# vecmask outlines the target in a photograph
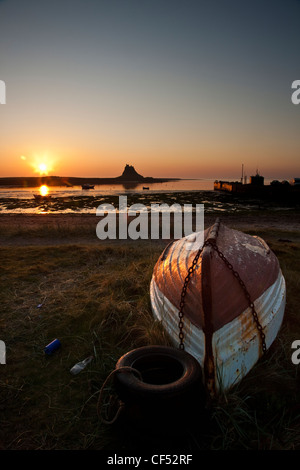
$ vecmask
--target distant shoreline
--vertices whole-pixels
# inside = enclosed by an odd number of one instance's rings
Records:
[[[179,181],[183,178],[162,178],[144,177],[134,180],[130,180],[122,177],[106,178],[77,177],[45,176],[40,177],[6,177],[0,178],[0,186],[21,187],[37,187],[44,184],[48,186],[65,186],[69,187],[87,184],[97,185],[118,184],[128,183],[129,184],[140,184],[161,183],[173,181]]]

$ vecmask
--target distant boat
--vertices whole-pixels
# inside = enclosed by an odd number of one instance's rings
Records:
[[[149,190],[149,187],[143,187],[143,190]]]
[[[286,298],[286,285],[276,256],[261,238],[228,228],[217,219],[216,224],[204,231],[204,246],[201,252],[196,233],[172,242],[167,246],[154,267],[150,290],[151,303],[154,317],[160,321],[176,346],[183,340],[184,349],[198,360],[203,370],[203,382],[211,396],[229,388],[240,381],[251,369],[276,338],[283,320]],[[184,283],[195,256],[200,253],[186,289],[183,308],[181,304]],[[180,315],[183,311],[183,329],[180,331]],[[256,312],[259,325],[255,319]]]
[[[83,184],[82,187],[82,189],[86,190],[90,189],[94,189],[94,185],[88,184]]]
[[[41,202],[46,202],[50,200],[51,199],[51,195],[43,195],[39,194],[35,194],[33,195],[36,201]]]

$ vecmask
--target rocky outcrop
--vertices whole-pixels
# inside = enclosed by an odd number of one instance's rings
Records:
[[[117,180],[129,182],[136,182],[148,180],[150,178],[146,178],[139,174],[132,165],[126,164],[126,165],[122,174],[120,177],[116,178]]]

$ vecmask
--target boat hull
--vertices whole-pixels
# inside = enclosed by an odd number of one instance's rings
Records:
[[[215,376],[214,376],[215,388],[217,392],[228,389],[239,382],[252,368],[262,355],[261,350],[261,341],[259,333],[253,321],[250,308],[247,308],[241,315],[215,332],[212,338]],[[283,320],[286,298],[286,288],[284,278],[281,272],[275,283],[258,299],[254,303],[257,312],[266,337],[266,344],[268,349],[277,336]],[[161,322],[176,347],[179,343],[178,326],[178,315],[179,311],[160,291],[153,278],[150,287],[150,294],[152,309],[155,318]],[[196,358],[204,371],[205,349],[205,336],[203,330],[185,318],[184,322],[185,336],[185,350]],[[207,383],[207,388],[213,388]]]
[[[254,320],[250,306],[242,306],[241,311],[232,318],[229,313],[225,318],[218,319],[218,309],[215,313],[211,305],[207,314],[207,303],[204,298],[207,294],[204,285],[203,278],[191,286],[190,309],[187,309],[188,314],[184,316],[184,348],[198,360],[204,372],[203,376],[205,384],[210,394],[218,393],[222,390],[227,390],[240,381],[252,368],[263,354],[261,336]],[[161,322],[173,342],[175,347],[179,345],[179,301],[171,296],[168,287],[171,283],[173,288],[181,290],[186,273],[186,269],[194,255],[190,256],[183,248],[184,244],[189,242],[188,237],[172,244],[158,261],[153,274],[150,287],[150,298],[154,317]],[[286,300],[286,287],[285,280],[277,261],[264,242],[260,240],[260,246],[264,247],[265,253],[254,253],[253,248],[256,244],[250,246],[255,261],[258,254],[269,260],[265,261],[266,269],[272,270],[272,276],[269,276],[266,286],[262,286],[259,294],[253,301],[260,325],[265,336],[265,342],[267,350],[276,338],[283,320]],[[233,288],[225,294],[222,290],[222,302],[231,304],[236,307],[231,297]],[[203,256],[200,260],[200,278],[207,274],[214,275],[205,269]],[[177,278],[173,268],[174,262],[181,272],[181,276]],[[212,317],[211,323],[212,327],[208,329],[205,315]],[[223,277],[231,275],[227,267],[228,272],[222,271]],[[220,304],[216,301],[217,306],[222,314]],[[215,299],[210,300],[209,304],[214,305]],[[213,299],[214,289],[210,294]],[[234,249],[231,245],[229,252]],[[186,256],[188,261],[182,260]],[[260,278],[257,282],[262,283]],[[245,244],[242,236],[243,246]]]

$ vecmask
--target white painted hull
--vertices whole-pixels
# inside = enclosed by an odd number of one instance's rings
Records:
[[[217,391],[226,390],[239,382],[251,369],[261,357],[261,343],[260,336],[252,317],[251,309],[247,308],[241,315],[222,327],[213,334],[213,350],[215,362],[215,382]],[[277,280],[261,297],[254,302],[256,311],[266,337],[266,344],[268,349],[276,337],[281,326],[284,314],[286,299],[286,288],[284,278],[281,271]],[[156,319],[162,322],[163,326],[168,333],[175,346],[178,346],[178,310],[160,291],[154,280],[152,278],[150,289],[150,295],[153,313]],[[202,330],[194,325],[187,319],[185,319],[185,350],[195,357],[204,370],[205,344],[205,336]]]
[[[213,394],[228,389],[239,382],[251,369],[263,354],[261,337],[251,309],[245,301],[243,290],[223,261],[208,247],[199,260],[192,280],[188,288],[186,312],[183,319],[184,325],[184,348],[197,359],[203,369],[203,379],[209,393]],[[277,335],[283,321],[286,299],[286,285],[276,257],[263,240],[229,229],[221,225],[218,229],[218,242],[234,267],[242,276],[249,291],[265,338],[266,350],[270,347]],[[180,295],[188,268],[195,255],[188,245],[191,241],[186,237],[168,246],[156,264],[150,286],[150,297],[154,317],[160,321],[172,340],[175,347],[179,345],[179,313]],[[211,322],[209,332],[207,332],[207,319]],[[206,300],[207,296],[211,298],[208,309]]]

